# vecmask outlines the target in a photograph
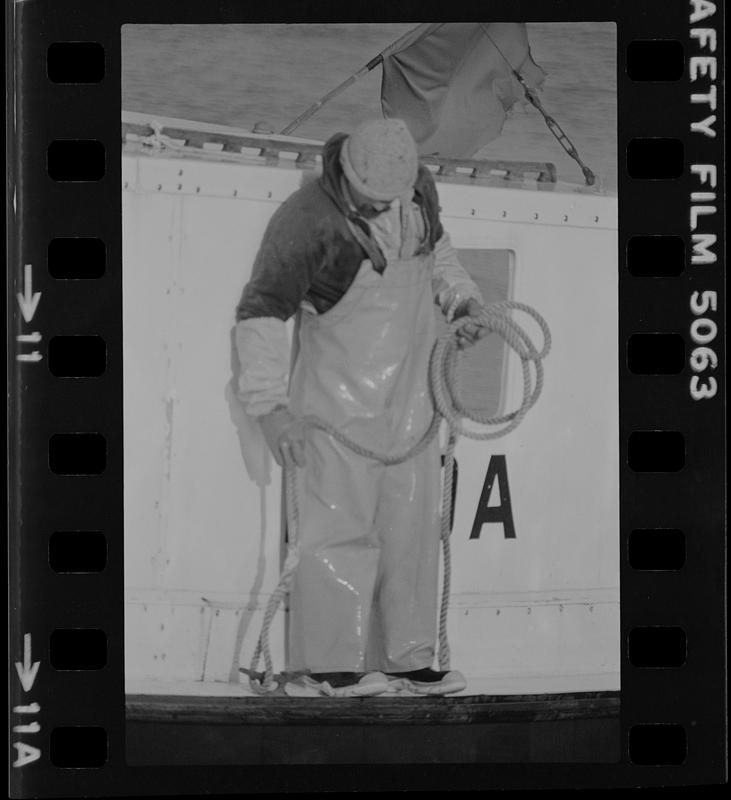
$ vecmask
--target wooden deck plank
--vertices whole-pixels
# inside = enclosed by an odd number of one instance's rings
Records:
[[[139,723],[171,723],[189,725],[286,726],[463,725],[498,723],[548,722],[615,717],[619,715],[619,692],[588,692],[571,694],[443,697],[303,698],[277,697],[214,697],[167,695],[129,695],[126,702],[127,720]]]

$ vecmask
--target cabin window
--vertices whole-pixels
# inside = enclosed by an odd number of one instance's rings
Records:
[[[491,335],[474,347],[468,350],[464,359],[461,374],[461,395],[466,407],[478,408],[491,415],[502,412],[507,355],[505,342],[499,335]],[[513,251],[505,249],[465,249],[457,249],[460,262],[478,286],[487,304],[511,299],[515,256]],[[445,329],[442,321],[440,331]]]

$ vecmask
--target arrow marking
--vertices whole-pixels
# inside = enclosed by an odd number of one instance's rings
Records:
[[[31,653],[31,634],[27,632],[24,636],[24,658],[23,663],[16,661],[15,666],[23,688],[26,692],[30,691],[34,683],[40,665],[40,661],[32,662]]]
[[[26,263],[24,273],[24,288],[23,293],[17,293],[17,297],[23,318],[27,323],[32,320],[37,308],[41,295],[39,292],[33,293],[32,288],[32,265]]]

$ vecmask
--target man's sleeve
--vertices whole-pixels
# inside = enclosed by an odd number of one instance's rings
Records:
[[[247,413],[253,416],[264,415],[280,405],[286,406],[288,402],[287,391],[291,352],[289,336],[285,322],[294,315],[309,288],[318,263],[317,246],[318,239],[317,232],[308,222],[305,215],[285,202],[275,213],[267,228],[252,270],[252,276],[245,288],[236,310],[236,343],[240,366],[238,385],[238,395]]]
[[[426,167],[422,165],[419,170],[417,181],[417,191],[421,196],[427,216],[431,222],[435,259],[435,268],[433,284],[433,291],[435,300],[450,323],[458,308],[469,299],[473,298],[484,304],[479,288],[460,264],[457,254],[451,243],[449,235],[444,229],[440,217],[440,209],[437,188],[433,177]]]
[[[236,325],[236,345],[239,358],[238,395],[248,415],[257,417],[268,413],[278,406],[287,406],[288,377],[291,353],[289,335],[284,321],[274,317],[258,317],[239,321]]]
[[[475,299],[484,306],[484,300],[478,287],[460,263],[456,251],[453,247],[448,233],[443,231],[435,246],[435,267],[433,285],[435,301],[440,307],[448,322],[452,321],[457,310],[469,299]]]

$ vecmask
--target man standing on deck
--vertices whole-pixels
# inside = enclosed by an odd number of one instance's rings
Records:
[[[304,672],[303,684],[326,694],[342,696],[375,695],[402,686],[421,694],[449,694],[467,685],[459,671],[434,671],[438,597],[440,452],[438,438],[411,460],[390,467],[357,454],[320,429],[303,429],[300,417],[315,414],[377,453],[402,452],[420,440],[432,419],[433,407],[428,386],[428,359],[436,337],[435,301],[449,320],[482,311],[481,293],[460,264],[440,221],[436,185],[427,168],[419,166],[415,143],[404,122],[392,119],[365,122],[350,135],[336,134],[324,145],[322,176],[295,192],[272,216],[237,310],[236,342],[241,363],[239,394],[247,412],[257,418],[278,464],[299,468],[300,558],[290,593],[289,671]],[[286,320],[299,313],[292,370]],[[486,330],[473,324],[462,330],[462,346],[473,344]]]

